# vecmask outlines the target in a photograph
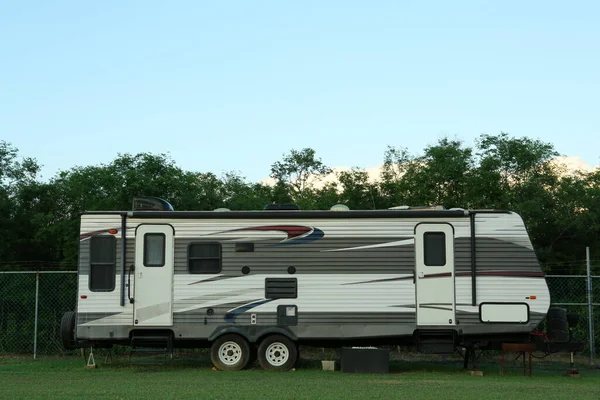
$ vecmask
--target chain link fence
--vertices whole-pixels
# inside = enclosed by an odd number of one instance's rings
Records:
[[[595,354],[600,353],[600,333],[598,329],[600,325],[600,285],[600,276],[586,275],[546,275],[546,281],[548,285],[551,297],[551,306],[565,308],[568,312],[577,314],[579,318],[579,322],[577,326],[573,331],[573,340],[585,342],[584,353],[589,356],[590,364],[594,364]]]
[[[33,354],[34,358],[39,354],[47,355],[64,353],[60,335],[60,323],[63,312],[75,310],[77,289],[77,271],[42,271],[38,272],[24,271],[0,272],[0,354]]]
[[[63,313],[75,309],[77,290],[77,271],[9,271],[0,273],[0,354],[22,354],[45,355],[66,353],[62,346],[60,335],[60,323]],[[590,276],[590,287],[587,275],[547,275],[546,280],[550,290],[552,306],[562,307],[579,315],[581,321],[573,333],[573,339],[587,343],[584,352],[590,359],[590,364],[594,364],[594,354],[600,352],[600,332],[592,326],[600,327],[600,303],[591,301],[593,299],[600,299],[600,276]]]

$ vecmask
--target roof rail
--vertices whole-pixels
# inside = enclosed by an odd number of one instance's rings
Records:
[[[296,204],[268,204],[264,206],[264,210],[275,210],[279,211],[288,210],[300,210],[300,207]]]

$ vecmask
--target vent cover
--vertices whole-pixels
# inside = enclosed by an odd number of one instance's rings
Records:
[[[171,204],[165,200],[156,197],[146,196],[137,196],[133,198],[133,203],[132,210],[135,211],[174,211],[174,210]]]
[[[269,299],[292,298],[297,298],[297,278],[265,278],[265,298]]]

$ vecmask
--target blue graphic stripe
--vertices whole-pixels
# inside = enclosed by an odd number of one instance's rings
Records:
[[[266,303],[273,301],[273,299],[265,299],[267,300],[263,300],[248,304],[245,305],[237,308],[230,312],[225,314],[224,319],[227,322],[235,322],[236,318],[243,313],[251,309]]]

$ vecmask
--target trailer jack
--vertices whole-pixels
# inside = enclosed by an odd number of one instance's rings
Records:
[[[97,367],[93,353],[93,347],[90,347],[90,352],[87,358],[87,360],[85,368],[90,369],[92,369],[97,368]],[[86,359],[85,354],[85,350],[86,349],[82,348],[82,354],[84,357],[84,359]]]

